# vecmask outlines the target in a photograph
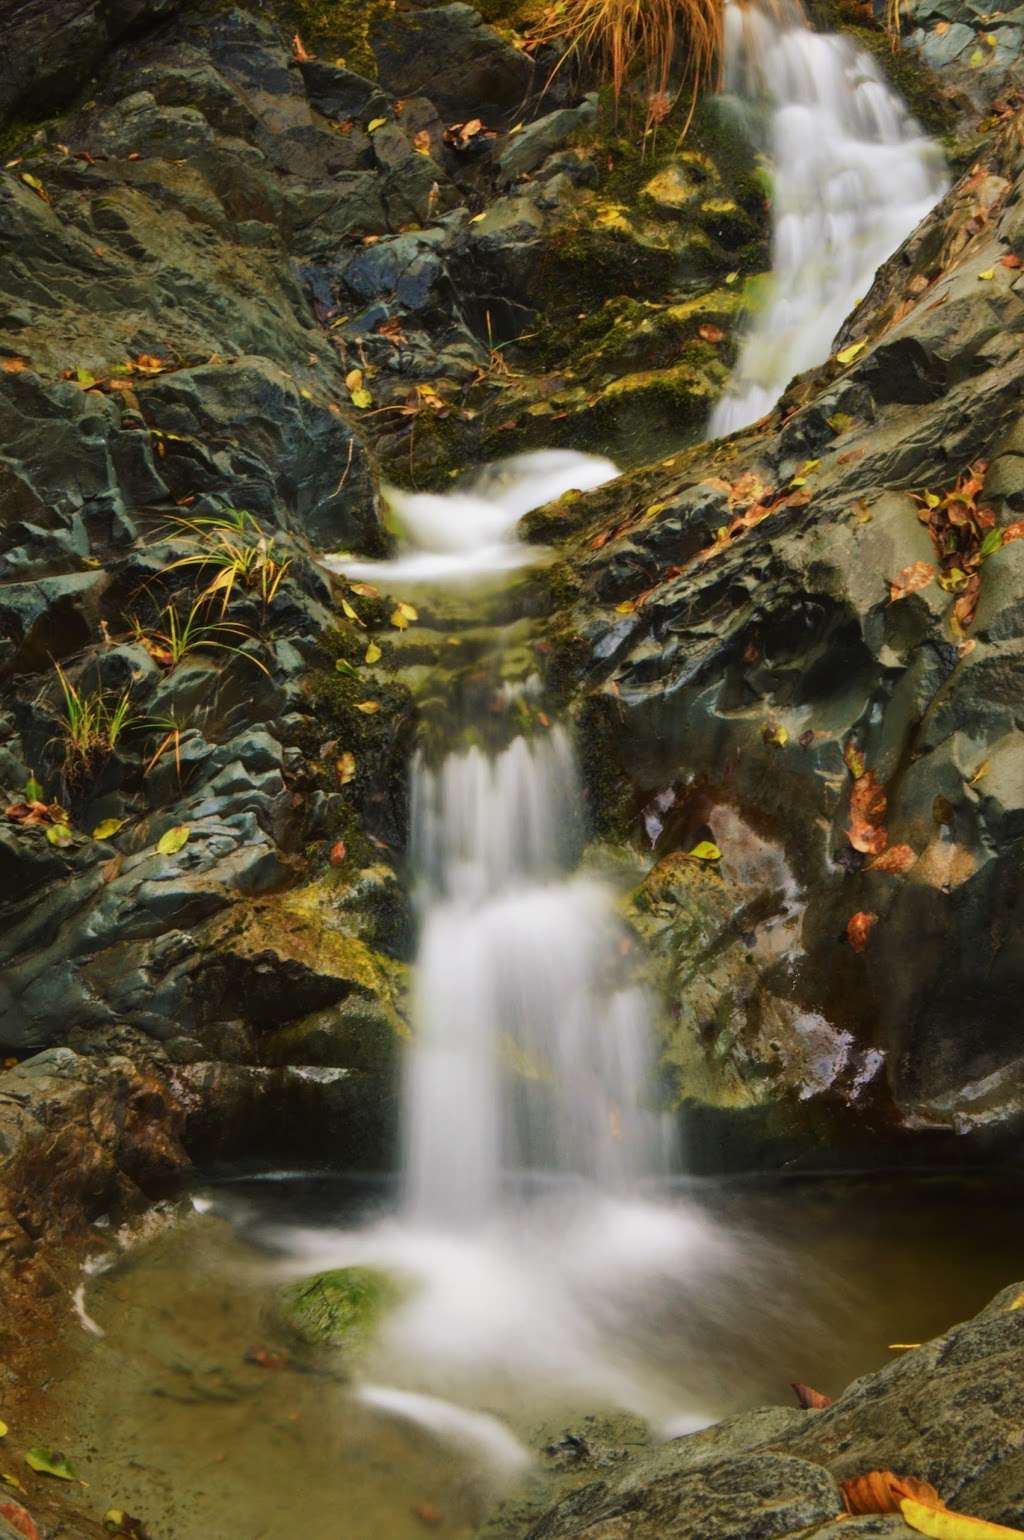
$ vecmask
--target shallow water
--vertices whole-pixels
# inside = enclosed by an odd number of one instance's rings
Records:
[[[582,1413],[609,1407],[623,1386],[682,1423],[710,1420],[765,1401],[787,1404],[791,1378],[835,1394],[856,1375],[886,1363],[892,1343],[922,1341],[979,1308],[999,1288],[1024,1274],[1024,1240],[1015,1219],[1024,1191],[1024,1175],[874,1176],[684,1185],[639,1208],[667,1214],[695,1244],[688,1265],[669,1268],[637,1309],[626,1271],[588,1298],[584,1289],[561,1317],[541,1293],[508,1318],[503,1360],[477,1334],[503,1288],[511,1305],[518,1289],[515,1251],[480,1241],[460,1258],[469,1300],[477,1291],[484,1316],[450,1319],[433,1355],[419,1356],[414,1331],[395,1349],[373,1348],[359,1376],[389,1376],[377,1405],[364,1405],[341,1363],[265,1368],[245,1360],[249,1348],[290,1353],[273,1305],[289,1260],[304,1269],[313,1237],[336,1249],[340,1215],[349,1236],[388,1234],[393,1193],[332,1178],[236,1179],[207,1188],[208,1212],[179,1206],[159,1229],[86,1284],[85,1307],[104,1336],[82,1329],[65,1369],[40,1390],[37,1420],[42,1436],[68,1451],[89,1488],[80,1501],[92,1511],[116,1504],[142,1517],[156,1540],[399,1540],[423,1534],[470,1535],[491,1498],[517,1479],[494,1439],[531,1441],[536,1427],[577,1427]],[[532,1193],[533,1205],[570,1204],[577,1228],[550,1228],[552,1249],[576,1245],[582,1280],[588,1264],[579,1194]],[[604,1386],[573,1357],[575,1343],[618,1371]],[[426,1395],[452,1397],[447,1413],[411,1399]],[[408,1418],[409,1407],[438,1425],[434,1434]],[[539,1277],[535,1256],[523,1260],[522,1277]],[[546,1359],[558,1369],[547,1381],[541,1370]],[[589,1335],[575,1336],[581,1314]]]

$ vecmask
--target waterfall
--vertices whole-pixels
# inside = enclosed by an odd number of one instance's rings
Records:
[[[603,884],[572,873],[581,795],[568,734],[557,726],[537,737],[519,737],[492,760],[476,747],[452,755],[434,772],[419,759],[414,768],[414,862],[422,882],[422,930],[415,997],[416,1045],[409,1057],[405,1092],[407,1202],[418,1221],[480,1225],[499,1208],[506,1175],[531,1168],[589,1180],[606,1190],[624,1191],[660,1168],[661,1120],[645,1108],[651,1075],[649,1011],[643,990],[616,982],[624,937]]]
[[[870,285],[877,269],[899,246],[946,190],[941,151],[924,135],[882,77],[872,59],[841,35],[812,33],[794,0],[773,5],[729,3],[725,10],[726,90],[735,110],[741,112],[765,147],[772,171],[772,272],[764,298],[753,313],[730,388],[711,414],[709,436],[718,437],[750,424],[771,409],[792,377],[825,361],[841,324]]]

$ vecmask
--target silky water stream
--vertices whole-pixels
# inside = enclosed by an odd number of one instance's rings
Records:
[[[479,619],[498,592],[493,649],[465,690],[452,680],[443,728],[413,762],[411,862],[419,921],[412,1045],[405,1056],[402,1178],[377,1184],[342,1173],[237,1172],[196,1196],[194,1208],[153,1214],[150,1238],[111,1251],[109,1268],[90,1277],[79,1300],[85,1342],[58,1388],[40,1396],[39,1432],[75,1452],[89,1499],[139,1512],[156,1540],[404,1540],[425,1531],[469,1537],[494,1497],[528,1478],[536,1449],[567,1429],[618,1448],[675,1434],[759,1401],[782,1399],[792,1377],[832,1392],[885,1359],[890,1342],[920,1340],[973,1310],[1024,1266],[1006,1235],[1005,1207],[1021,1200],[1019,1180],[949,1176],[700,1182],[683,1179],[656,1079],[652,1013],[606,879],[580,863],[587,830],[570,729],[548,707],[513,595],[537,554],[514,539],[521,515],[571,488],[590,489],[616,474],[610,462],[559,450],[494,467],[449,497],[394,494],[404,550],[388,564],[336,559],[337,570],[411,596],[446,626]],[[752,317],[733,386],[711,419],[715,435],[741,427],[768,409],[793,374],[824,359],[836,330],[875,270],[943,191],[941,161],[867,60],[842,39],[811,35],[796,10],[728,6],[728,74],[735,105],[774,158],[774,272],[767,303]],[[277,1307],[286,1280],[348,1266],[374,1267],[396,1281],[396,1296],[355,1364],[294,1356]]]

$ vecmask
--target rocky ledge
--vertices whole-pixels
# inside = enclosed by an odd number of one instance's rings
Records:
[[[872,1471],[890,1471],[931,1484],[946,1507],[1018,1530],[1024,1522],[1024,1454],[1019,1433],[1024,1410],[1021,1367],[1024,1344],[1024,1286],[1016,1284],[1001,1292],[979,1316],[853,1383],[833,1404],[817,1411],[766,1407],[640,1453],[616,1443],[596,1418],[597,1431],[573,1430],[550,1453],[534,1494],[508,1507],[485,1527],[486,1540],[700,1540],[840,1540],[866,1536],[905,1540],[913,1533],[899,1513],[849,1516],[839,1486]],[[552,1489],[563,1494],[550,1507]]]

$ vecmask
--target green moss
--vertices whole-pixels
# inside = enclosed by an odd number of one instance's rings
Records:
[[[342,1348],[351,1353],[358,1353],[369,1344],[386,1313],[401,1301],[402,1291],[389,1276],[373,1269],[354,1266],[322,1273],[285,1289],[281,1296],[281,1308],[286,1324],[308,1346]]]

